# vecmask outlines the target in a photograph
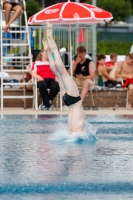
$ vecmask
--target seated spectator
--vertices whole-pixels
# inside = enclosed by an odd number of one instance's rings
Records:
[[[5,32],[9,32],[10,30],[9,28],[12,23],[18,18],[21,13],[22,10],[19,0],[3,0],[3,8],[5,11],[5,18],[6,26],[3,28]],[[14,13],[10,19],[10,15],[11,11],[14,11]]]
[[[132,109],[132,105],[133,91],[133,53],[132,53],[128,55],[125,61],[121,61],[117,63],[117,67],[116,74],[115,74],[117,78],[122,78],[124,81],[124,83],[122,87],[127,87],[129,89],[128,92],[128,105],[127,109],[131,110]]]
[[[118,55],[114,53],[113,52],[110,56],[110,61],[109,62],[105,62],[105,65],[109,71],[113,69],[113,66],[117,63],[117,59]]]
[[[53,72],[51,70],[49,65],[47,53],[46,54],[45,50],[41,50],[41,51],[38,55],[36,61],[33,63],[32,68],[32,77],[36,79],[37,79],[37,88],[39,88],[40,94],[42,98],[43,102],[39,107],[39,109],[44,110],[49,110],[50,106],[51,107],[54,97],[58,94],[59,90],[59,85],[57,81],[55,80],[55,76]],[[49,93],[47,89],[50,89],[50,91]]]
[[[121,87],[121,82],[117,81],[118,80],[114,77],[112,77],[110,76],[108,71],[106,67],[105,66],[105,62],[106,58],[105,55],[101,54],[99,55],[98,56],[98,63],[99,61],[98,70],[98,75],[101,76],[102,76],[103,82],[106,88],[107,87],[111,88],[114,87]]]
[[[72,69],[75,77],[74,79],[78,87],[82,87],[81,94],[80,93],[81,99],[83,102],[87,94],[90,87],[94,85],[95,68],[92,59],[90,59],[86,58],[86,48],[83,46],[81,46],[77,48],[77,56],[75,56],[72,65]],[[70,74],[70,71],[69,72]]]

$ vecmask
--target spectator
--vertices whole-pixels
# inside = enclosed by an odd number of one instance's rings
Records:
[[[106,58],[104,54],[100,54],[99,56],[98,54],[98,63],[99,61],[98,70],[98,75],[101,76],[102,76],[103,82],[105,86],[111,88],[115,86],[117,87],[121,87],[121,83],[117,81],[115,77],[111,77],[108,72],[107,68],[105,66],[105,62]]]
[[[116,74],[115,74],[117,78],[122,78],[124,81],[124,85],[121,87],[127,87],[129,89],[128,94],[128,105],[127,109],[130,110],[132,109],[132,105],[133,91],[133,53],[132,53],[128,55],[125,61],[121,61],[117,63],[117,67]]]
[[[75,56],[72,65],[72,69],[75,77],[74,79],[78,87],[82,87],[82,90],[80,95],[81,97],[81,99],[83,102],[88,92],[88,90],[91,86],[95,85],[94,84],[95,68],[92,59],[91,60],[87,58],[86,57],[86,48],[83,46],[81,46],[77,48],[77,56]]]
[[[3,8],[5,11],[5,18],[6,26],[3,28],[5,32],[9,32],[10,30],[9,28],[12,23],[18,18],[21,13],[22,10],[19,0],[3,0]],[[14,13],[10,19],[10,15],[11,11],[14,11]]]
[[[50,66],[48,61],[48,57],[46,52],[44,51],[46,50],[41,50],[41,51],[38,55],[36,61],[33,63],[32,68],[32,77],[36,79],[37,79],[37,87],[39,88],[40,94],[42,98],[43,102],[39,107],[39,109],[44,110],[49,110],[50,106],[51,108],[52,101],[59,91],[59,85],[57,81],[55,81],[55,76],[53,72],[51,71]],[[50,89],[50,91],[48,94],[48,90],[46,89]]]
[[[105,65],[109,71],[113,69],[113,66],[117,63],[117,59],[118,55],[116,53],[112,53],[110,56],[110,61],[105,63]]]

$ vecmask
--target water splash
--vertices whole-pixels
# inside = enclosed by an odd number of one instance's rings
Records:
[[[82,134],[77,132],[74,132],[70,134],[67,130],[67,126],[63,126],[65,125],[60,123],[60,125],[59,125],[57,130],[56,130],[52,133],[51,137],[48,138],[48,141],[56,141],[73,142],[78,142],[85,141],[93,143],[94,142],[97,140],[96,134],[97,128],[92,125],[91,124],[86,122],[85,124],[85,128],[83,133]]]

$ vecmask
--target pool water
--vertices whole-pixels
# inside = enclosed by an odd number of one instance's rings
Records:
[[[86,130],[82,137],[76,134],[71,135],[69,136],[66,130],[67,126],[67,116],[45,115],[1,115],[0,126],[0,200],[22,200],[67,200],[82,200],[90,199],[93,200],[110,200],[133,199],[133,116],[129,116],[123,115],[119,116],[111,115],[107,115],[87,116],[86,121]]]

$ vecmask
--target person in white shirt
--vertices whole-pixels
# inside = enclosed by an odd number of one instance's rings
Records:
[[[22,11],[22,8],[20,4],[19,0],[3,0],[3,8],[5,11],[5,18],[6,26],[2,29],[6,32],[9,32],[10,30],[10,28],[9,28],[12,23],[18,18]],[[12,11],[14,11],[13,15],[10,17],[11,10]]]

